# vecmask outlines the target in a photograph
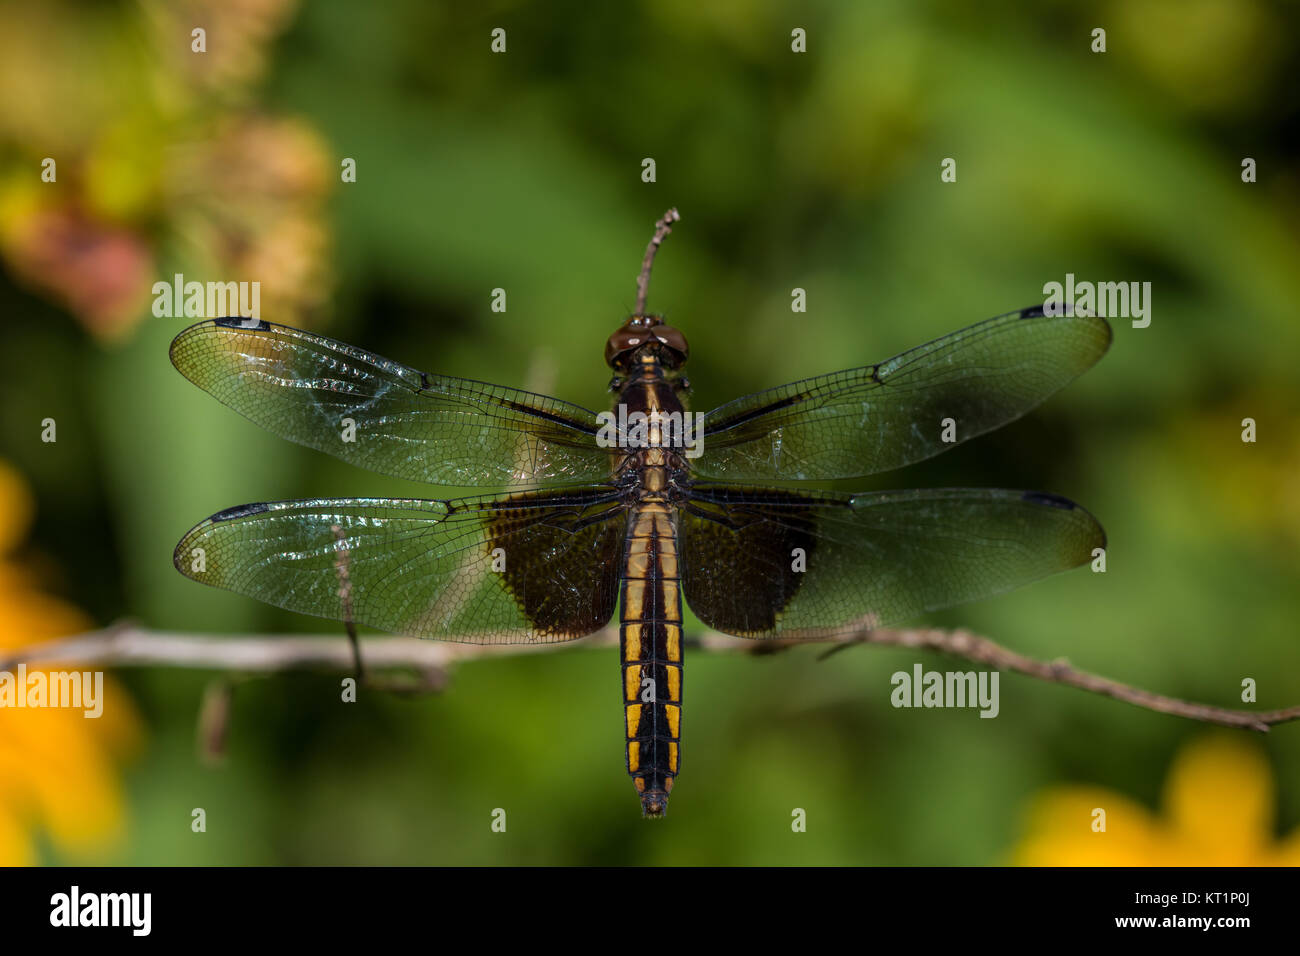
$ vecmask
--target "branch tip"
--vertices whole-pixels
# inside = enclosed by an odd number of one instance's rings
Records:
[[[672,224],[681,220],[675,207],[670,209],[655,223],[655,231],[648,245],[644,256],[641,270],[637,280],[637,297],[634,315],[640,316],[645,314],[650,277],[654,259],[659,247],[668,234],[672,232]]]

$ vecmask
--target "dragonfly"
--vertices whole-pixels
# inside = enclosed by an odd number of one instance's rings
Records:
[[[185,378],[273,434],[379,473],[446,487],[492,491],[454,498],[320,498],[243,504],[214,514],[185,534],[174,551],[175,566],[189,578],[296,612],[423,638],[485,644],[568,642],[603,629],[618,613],[625,763],[646,817],[662,817],[681,767],[684,601],[708,628],[755,641],[831,640],[1003,592],[1090,561],[1107,544],[1103,529],[1087,509],[1047,492],[981,488],[848,492],[815,489],[808,484],[869,476],[921,461],[1019,418],[1097,362],[1112,342],[1106,320],[1044,303],[982,321],[878,363],[826,374],[741,397],[700,416],[687,411],[686,336],[645,308],[651,263],[678,216],[672,209],[658,223],[643,260],[635,311],[606,341],[613,410],[603,413],[527,391],[420,371],[330,338],[262,320],[233,317],[205,320],[182,331],[171,344],[170,359]],[[339,587],[339,554],[346,553],[349,587]]]

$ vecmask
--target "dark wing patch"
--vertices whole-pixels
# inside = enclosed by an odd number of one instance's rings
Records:
[[[812,493],[718,485],[697,485],[681,517],[684,595],[691,608],[709,626],[741,637],[811,639],[842,635],[870,622],[875,627],[896,624],[927,612],[992,596],[1087,562],[1106,539],[1100,525],[1085,509],[1059,496],[994,489],[944,489],[860,494]],[[796,547],[806,553],[805,570],[798,570]]]
[[[353,621],[394,633],[472,643],[562,642],[601,629],[614,614],[625,521],[622,504],[609,493],[523,492],[519,494],[445,501],[410,499],[324,499],[276,502],[227,510],[195,526],[178,544],[173,561],[186,577],[301,613],[341,621],[347,613],[341,593],[340,562],[345,562]]]
[[[791,570],[802,552],[804,562],[809,561],[817,546],[816,527],[820,507],[798,494],[766,490],[732,496],[729,504],[709,499],[707,491],[687,502],[682,527],[683,562],[687,600],[693,611],[705,622],[728,633],[746,637],[763,636],[774,629],[779,613],[789,605],[806,577]]]
[[[578,501],[580,494],[549,498],[552,503],[541,506],[549,511],[540,524],[537,501],[524,497],[520,507],[499,507],[483,513],[489,552],[501,551],[503,583],[537,633],[580,636],[603,627],[613,615],[625,533],[623,507],[607,497],[591,494],[594,503],[581,506],[571,503],[555,507],[555,502]]]

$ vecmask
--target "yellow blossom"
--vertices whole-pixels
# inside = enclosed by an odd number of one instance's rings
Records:
[[[58,851],[83,855],[100,853],[120,837],[124,824],[124,800],[116,763],[135,747],[139,734],[138,720],[126,690],[112,682],[104,681],[102,717],[88,719],[80,709],[47,707],[0,708],[0,866],[36,863],[36,835],[43,832]],[[0,658],[4,651],[88,629],[89,623],[80,610],[43,592],[13,557],[30,524],[33,508],[30,492],[16,471],[0,461]]]
[[[1031,810],[1025,834],[1014,853],[1014,863],[1038,866],[1300,866],[1300,827],[1281,840],[1275,836],[1275,803],[1272,773],[1260,749],[1242,736],[1216,735],[1193,742],[1178,754],[1166,779],[1159,816],[1121,793],[1100,787],[1070,786],[1056,788],[1038,796]]]

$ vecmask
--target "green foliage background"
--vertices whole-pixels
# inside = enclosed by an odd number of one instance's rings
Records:
[[[1244,677],[1257,678],[1262,708],[1300,702],[1297,350],[1297,17],[1294,5],[1220,0],[1016,3],[427,3],[305,4],[274,43],[256,107],[301,118],[324,137],[333,176],[342,156],[356,158],[359,178],[329,195],[331,292],[314,328],[418,368],[519,386],[542,374],[554,395],[595,408],[606,402],[602,343],[632,305],[634,275],[653,220],[672,204],[684,217],[659,258],[650,302],[691,338],[695,409],[796,378],[874,361],[986,317],[1041,300],[1043,283],[1065,278],[1153,281],[1153,324],[1140,331],[1119,320],[1111,353],[1094,370],[1026,419],[928,463],[859,486],[993,485],[1047,489],[1082,501],[1108,528],[1108,573],[1079,571],[930,620],[975,629],[1011,647],[1178,696],[1234,706]],[[335,676],[294,676],[239,684],[225,767],[210,770],[195,759],[194,716],[208,675],[168,669],[125,674],[150,728],[145,753],[126,770],[131,826],[116,863],[860,863],[979,864],[1009,859],[1033,794],[1052,784],[1106,785],[1154,807],[1172,754],[1205,728],[1070,690],[1004,674],[1000,717],[891,708],[889,675],[902,668],[964,666],[903,651],[863,648],[818,663],[815,648],[762,657],[695,653],[686,670],[683,771],[665,822],[643,823],[622,763],[616,652],[578,648],[462,665],[445,694],[411,701],[370,692],[342,707]],[[64,593],[105,623],[123,616],[163,630],[242,633],[320,631],[323,625],[193,585],[170,567],[173,543],[199,518],[235,503],[290,497],[439,493],[361,472],[264,434],[186,383],[167,363],[167,342],[187,321],[145,317],[124,342],[97,345],[68,315],[0,275],[6,341],[0,388],[4,454],[34,480],[41,508],[35,546],[64,569]],[[1300,726],[1261,739],[1277,775],[1280,831],[1300,826]],[[95,27],[129,59],[124,4]],[[160,275],[198,269],[160,235]],[[60,419],[59,445],[41,446],[33,421]],[[207,809],[208,834],[189,833],[189,809]],[[489,30],[507,29],[508,53],[489,53]],[[1093,27],[1108,28],[1108,53],[1089,52]],[[789,311],[794,286],[809,290],[806,316]],[[808,30],[808,54],[790,52],[791,28]],[[1244,156],[1259,161],[1259,183],[1241,183]],[[1240,442],[1244,416],[1258,420],[1259,443]],[[942,158],[957,159],[958,183],[940,183]],[[791,833],[792,808],[808,811],[808,833]],[[508,312],[490,311],[492,288],[508,290]],[[495,807],[508,810],[507,834],[488,829]],[[640,181],[645,156],[657,160],[657,183]]]

